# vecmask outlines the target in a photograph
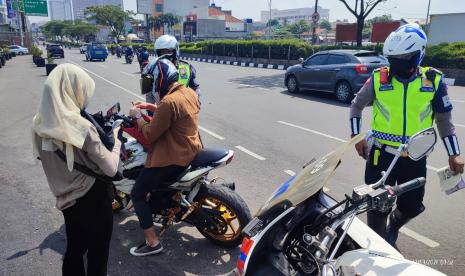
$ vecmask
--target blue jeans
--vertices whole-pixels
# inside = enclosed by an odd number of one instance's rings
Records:
[[[144,168],[140,173],[132,190],[131,195],[137,217],[138,217],[141,228],[145,230],[153,226],[152,211],[149,203],[146,198],[148,193],[158,188],[163,188],[163,185],[167,184],[165,182],[175,177],[185,170],[187,167],[172,165],[170,166],[162,167]]]

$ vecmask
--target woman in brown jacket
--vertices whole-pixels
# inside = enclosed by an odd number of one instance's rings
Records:
[[[146,197],[149,192],[162,186],[165,181],[181,173],[192,161],[202,147],[198,131],[198,124],[200,105],[197,94],[193,90],[178,83],[178,72],[175,66],[167,59],[161,59],[155,63],[154,78],[154,89],[159,95],[161,100],[159,105],[147,104],[136,104],[130,111],[130,116],[137,120],[140,130],[144,136],[151,144],[145,167],[140,174],[134,186],[131,194],[137,216],[145,236],[145,241],[137,247],[131,248],[130,253],[135,256],[144,256],[159,253],[163,248],[156,233],[153,225],[151,209]],[[141,108],[153,110],[155,114],[149,124],[141,118]]]

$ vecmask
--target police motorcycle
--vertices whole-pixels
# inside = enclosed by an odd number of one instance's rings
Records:
[[[338,202],[323,192],[323,188],[340,163],[344,153],[365,137],[358,135],[334,151],[317,160],[309,162],[300,173],[290,179],[279,187],[261,208],[253,219],[244,229],[244,238],[235,271],[237,275],[320,275],[324,276],[365,275],[445,275],[431,268],[406,259],[393,247],[355,216],[370,210],[388,211],[393,205],[397,196],[426,184],[424,178],[418,178],[403,184],[392,186],[385,185],[386,180],[400,156],[407,156],[414,160],[419,160],[431,152],[437,140],[436,132],[433,127],[422,131],[411,137],[408,143],[400,145],[394,158],[388,169],[377,183],[370,185],[361,185],[354,188],[351,196],[347,195],[345,199]],[[369,133],[366,138],[370,141]]]
[[[237,246],[241,243],[243,227],[250,221],[251,217],[249,209],[245,202],[235,191],[235,182],[227,182],[220,178],[210,179],[208,174],[212,171],[230,164],[234,156],[234,151],[226,149],[213,149],[205,148],[198,154],[184,172],[174,178],[169,180],[163,188],[152,191],[148,199],[152,208],[154,222],[162,224],[163,228],[162,233],[174,223],[185,222],[197,228],[202,235],[215,244],[227,247]],[[147,157],[147,150],[150,144],[138,130],[138,126],[131,118],[119,113],[121,106],[117,103],[107,111],[106,115],[101,115],[102,121],[98,124],[109,125],[114,128],[120,124],[125,135],[122,139],[123,143],[121,152],[122,174],[122,179],[112,181],[115,189],[115,200],[112,208],[117,211],[126,208],[130,209],[131,205],[130,198],[131,191]],[[148,116],[144,115],[144,119],[149,120]]]

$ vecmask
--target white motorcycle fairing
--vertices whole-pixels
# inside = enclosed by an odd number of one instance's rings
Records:
[[[348,251],[339,257],[336,263],[336,268],[343,266],[349,266],[354,268],[356,273],[366,276],[409,276],[413,275],[430,276],[446,275],[442,273],[424,265],[396,256],[364,249],[360,249],[358,250]]]

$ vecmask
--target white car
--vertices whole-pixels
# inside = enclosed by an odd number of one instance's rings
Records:
[[[17,45],[11,45],[7,47],[10,49],[10,52],[13,52],[17,54],[18,55],[20,55],[29,54],[29,50],[27,48]]]

